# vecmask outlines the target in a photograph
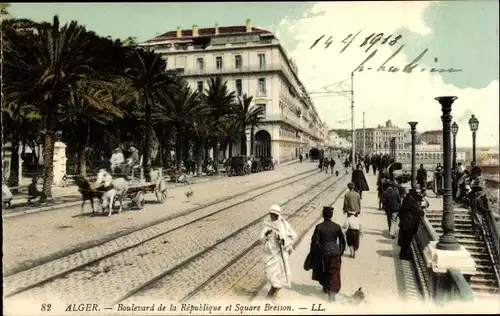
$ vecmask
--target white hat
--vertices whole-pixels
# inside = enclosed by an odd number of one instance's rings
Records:
[[[281,216],[281,209],[279,205],[272,205],[269,210],[271,212],[269,213],[275,214],[279,216]]]

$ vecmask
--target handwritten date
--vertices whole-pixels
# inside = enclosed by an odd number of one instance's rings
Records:
[[[363,47],[367,46],[366,52],[368,52],[372,47],[378,43],[383,44],[387,43],[391,46],[393,46],[398,43],[398,42],[402,37],[402,35],[398,35],[396,36],[390,35],[384,38],[384,33],[372,33],[370,36],[366,37],[362,43],[359,47]],[[344,52],[361,32],[361,30],[355,34],[351,33],[340,42],[345,45],[340,52],[340,53]],[[330,36],[325,40],[324,45],[325,45],[324,49],[328,49],[334,40],[332,36]],[[316,39],[310,47],[310,49],[315,48],[322,39],[326,37],[326,35],[323,35],[317,39]]]

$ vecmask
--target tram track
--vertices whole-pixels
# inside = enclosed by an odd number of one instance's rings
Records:
[[[193,225],[203,220],[210,221],[209,217],[220,215],[222,212],[230,210],[245,203],[253,201],[257,198],[295,184],[301,181],[319,174],[321,172],[316,170],[306,172],[279,180],[251,190],[255,194],[250,194],[250,197],[241,198],[241,196],[250,193],[249,191],[243,193],[239,193],[240,200],[227,206],[217,208],[213,211],[208,210],[212,206],[221,204],[230,200],[233,196],[201,206],[196,211],[192,210],[176,214],[172,217],[164,219],[159,223],[152,224],[147,227],[140,230],[138,236],[134,236],[134,240],[125,247],[119,247],[119,245],[110,245],[111,250],[106,253],[93,257],[84,251],[72,254],[59,260],[71,261],[66,258],[76,255],[81,260],[75,264],[71,264],[67,262],[59,262],[59,264],[54,264],[57,260],[18,273],[8,277],[4,278],[4,299],[28,292],[34,289],[67,277],[72,273],[80,272],[99,265],[106,260],[140,247],[188,226]],[[40,275],[35,272],[36,268],[49,270],[48,275]],[[172,227],[160,227],[166,223]],[[149,235],[143,232],[149,228]],[[135,231],[124,237],[126,237],[138,232]],[[254,192],[262,190],[264,192]],[[199,212],[204,210],[209,212]],[[309,186],[306,190],[310,190]],[[178,223],[174,223],[177,219]]]
[[[159,298],[168,298],[169,300],[185,302],[190,300],[208,288],[209,294],[214,294],[213,289],[209,285],[221,286],[227,288],[227,283],[231,283],[228,277],[222,276],[243,260],[249,260],[253,263],[255,258],[261,258],[260,248],[261,242],[259,237],[261,221],[268,216],[268,212],[266,212],[246,225],[235,231],[211,246],[196,254],[172,268],[167,270],[125,295],[116,302],[126,304],[128,302]],[[306,192],[291,198],[282,205],[283,215],[289,219],[308,215],[317,208],[314,205],[320,196],[344,182],[344,176],[340,178],[326,178]],[[198,276],[196,282],[181,282],[188,279],[194,275]],[[236,271],[236,275],[249,268]],[[218,258],[218,262],[214,262],[213,258]],[[299,236],[306,233],[301,231]]]

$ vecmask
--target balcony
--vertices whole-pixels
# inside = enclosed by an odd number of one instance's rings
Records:
[[[257,90],[254,95],[256,97],[267,97],[268,94],[267,91]]]
[[[205,67],[202,69],[199,68],[195,69],[188,69],[184,68],[184,71],[180,74],[183,76],[201,76],[224,75],[230,75],[246,73],[252,73],[275,72],[282,71],[283,67],[279,64],[268,64],[263,66],[259,65],[254,65],[238,67],[224,67],[220,68],[212,67]]]

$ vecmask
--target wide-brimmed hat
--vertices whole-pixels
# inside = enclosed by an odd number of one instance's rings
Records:
[[[272,205],[269,210],[270,213],[273,214],[280,216],[281,214],[281,207],[278,205]]]
[[[137,152],[138,151],[135,147],[131,146],[129,149],[130,152]]]
[[[120,147],[118,147],[114,149],[114,152],[118,152],[122,150]]]

